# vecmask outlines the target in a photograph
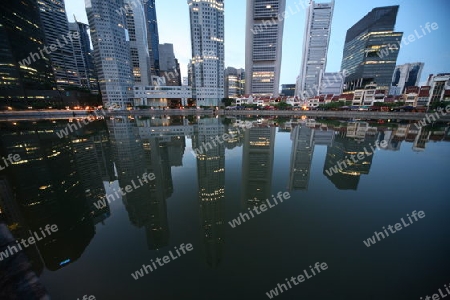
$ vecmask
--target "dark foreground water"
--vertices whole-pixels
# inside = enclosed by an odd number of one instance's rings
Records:
[[[244,120],[213,118],[180,117],[135,119],[124,117],[90,122],[59,139],[69,123],[75,129],[76,121],[0,122],[1,145],[0,174],[0,208],[4,222],[16,240],[37,236],[41,239],[17,254],[11,247],[18,244],[0,230],[0,259],[1,299],[6,299],[20,287],[28,285],[20,280],[33,272],[40,278],[41,287],[34,285],[34,289],[45,288],[52,299],[119,299],[269,299],[267,293],[276,288],[284,289],[276,299],[416,299],[444,291],[450,282],[450,199],[449,195],[450,131],[445,123],[419,129],[411,123],[364,121],[261,119]],[[327,268],[314,276],[310,268],[316,263],[326,263]],[[249,216],[239,226],[231,221],[246,212]],[[7,161],[8,154],[20,154],[20,161]],[[280,192],[291,197],[282,201],[272,199]],[[57,232],[45,231],[45,226],[55,224]],[[387,231],[389,225],[402,227],[398,232]],[[154,175],[147,183],[141,178],[145,173]],[[251,210],[262,205],[267,204],[264,212]],[[368,246],[363,242],[370,238],[376,243]],[[412,214],[423,211],[416,221]],[[106,194],[110,202],[102,205]],[[180,250],[182,244],[192,251]],[[227,141],[221,136],[229,132]],[[148,265],[146,274],[142,265]]]

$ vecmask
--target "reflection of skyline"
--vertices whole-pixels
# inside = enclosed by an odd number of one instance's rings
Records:
[[[259,127],[253,127],[244,131],[244,139],[242,163],[242,206],[246,209],[261,205],[266,199],[270,199],[271,194],[273,169],[275,136],[276,128],[263,125]]]
[[[350,189],[357,190],[360,177],[363,174],[367,175],[369,173],[375,152],[371,148],[376,142],[378,133],[376,128],[370,127],[368,123],[363,122],[359,123],[347,123],[347,132],[342,132],[334,138],[333,146],[327,146],[327,153],[323,173],[337,188],[345,190]],[[326,171],[336,166],[342,161],[346,162],[347,166],[336,173],[329,176]],[[356,159],[356,163],[350,159],[351,155],[357,156],[359,154],[363,154],[363,159]]]
[[[202,233],[206,255],[207,264],[212,268],[216,268],[222,260],[224,213],[225,187],[225,147],[224,143],[216,143],[217,146],[197,156],[197,174],[201,224],[203,231]],[[194,149],[225,132],[225,127],[218,118],[206,118],[198,121],[197,129],[192,137],[192,146]]]
[[[27,237],[30,231],[35,231],[48,224],[54,224],[58,225],[58,231],[51,238],[36,243],[37,254],[31,254],[32,261],[42,259],[47,269],[56,270],[78,259],[89,244],[95,234],[94,222],[102,221],[107,216],[100,216],[93,211],[92,202],[105,194],[101,177],[93,173],[89,174],[89,168],[96,170],[103,170],[102,174],[106,173],[108,169],[112,169],[108,164],[108,146],[109,140],[101,122],[95,122],[90,124],[69,137],[61,139],[56,135],[56,131],[61,129],[68,123],[62,122],[40,121],[36,122],[2,123],[1,138],[1,153],[16,153],[20,155],[21,161],[7,169],[3,173],[2,195],[10,195],[3,198],[1,206],[12,208],[15,213],[6,215],[6,224],[10,227],[17,238]],[[104,147],[98,147],[97,141],[101,141]],[[105,157],[104,161],[98,160],[98,155]],[[27,255],[34,247],[30,247],[26,251]]]
[[[313,132],[310,128],[303,125],[298,125],[291,131],[292,149],[291,153],[290,172],[289,186],[288,187],[289,191],[293,190],[307,190],[310,176],[310,171],[314,149]]]
[[[123,202],[128,212],[131,223],[139,228],[144,226],[148,249],[153,250],[167,246],[169,242],[169,231],[166,201],[173,193],[170,156],[175,160],[174,164],[178,164],[182,160],[176,156],[182,154],[179,148],[184,146],[184,137],[180,143],[181,137],[174,137],[174,145],[172,145],[172,137],[161,137],[143,134],[140,129],[147,124],[138,124],[136,120],[123,117],[113,119],[108,121],[108,127],[112,137],[112,142],[115,154],[115,161],[119,176],[119,184],[121,188],[130,185],[145,173],[155,173],[155,180],[147,183],[122,197]]]
[[[148,250],[158,249],[170,245],[169,214],[166,202],[172,195],[176,186],[172,179],[172,167],[181,167],[184,159],[190,159],[190,155],[185,156],[187,135],[192,138],[192,148],[226,132],[238,133],[234,124],[218,118],[191,119],[171,116],[166,118],[145,119],[119,118],[94,122],[63,139],[57,138],[56,131],[65,127],[66,122],[54,121],[0,123],[1,155],[6,157],[8,153],[18,153],[24,160],[0,172],[0,211],[15,238],[28,237],[30,232],[48,224],[57,224],[59,229],[52,240],[45,243],[38,243],[25,250],[34,271],[39,275],[44,268],[56,270],[79,259],[95,235],[95,224],[103,221],[111,215],[109,205],[103,211],[93,207],[93,203],[105,196],[104,182],[115,181],[114,162],[118,174],[120,187],[124,187],[146,172],[155,174],[155,180],[122,198],[132,225],[144,229]],[[252,121],[253,129],[243,129],[231,139],[208,151],[196,161],[198,185],[201,230],[207,264],[216,268],[221,261],[224,241],[225,187],[225,150],[242,146],[242,187],[241,202],[244,208],[249,208],[270,197],[273,177],[274,149],[276,128],[267,126],[265,121]],[[347,156],[363,152],[377,141],[386,140],[389,146],[378,151],[399,151],[402,145],[409,147],[414,151],[426,151],[428,143],[438,141],[450,141],[450,129],[445,124],[419,128],[412,124],[353,122],[331,121],[327,123],[311,120],[293,122],[290,134],[292,143],[290,151],[289,188],[293,190],[306,190],[314,178],[311,173],[312,159],[317,145],[327,145],[327,152],[324,164],[324,171]],[[357,189],[361,176],[369,174],[374,154],[347,168],[342,172],[327,177],[337,189]]]

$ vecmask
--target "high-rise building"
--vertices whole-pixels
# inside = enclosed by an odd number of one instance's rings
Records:
[[[149,86],[151,82],[151,77],[150,56],[148,46],[146,20],[146,16],[144,11],[144,7],[140,1],[132,0],[125,0],[125,4],[127,8],[126,19],[127,24],[126,27],[128,31],[130,46],[130,52],[133,76],[135,85]]]
[[[181,80],[180,67],[178,61],[175,57],[174,51],[173,44],[164,43],[159,45],[160,66],[160,75],[165,78],[166,86],[181,86]]]
[[[323,73],[323,75],[320,82],[319,95],[329,95],[327,94],[339,95],[343,92],[345,76],[342,72],[334,72],[332,73]]]
[[[334,8],[334,0],[329,3],[318,3],[311,1],[307,11],[303,47],[303,51],[301,68],[297,83],[296,91],[296,95],[304,98],[313,97],[319,94],[319,89],[321,84],[321,80],[326,68],[326,62],[330,37],[332,20]]]
[[[415,86],[419,86],[420,82],[421,74],[425,63],[418,62],[416,63],[409,63],[401,65],[396,66],[393,74],[391,87],[389,94],[394,95],[399,95],[403,93],[407,87]]]
[[[155,76],[159,76],[160,65],[159,60],[160,62],[159,51],[159,36],[157,18],[155,3],[155,0],[148,0],[144,2],[144,8],[146,15],[147,25],[148,43],[148,47],[150,56],[151,70],[151,75]]]
[[[173,44],[167,43],[163,44],[159,44],[160,67],[161,70],[170,70],[175,68],[175,57]]]
[[[341,70],[346,70],[348,75],[345,81],[347,91],[363,88],[368,84],[372,83],[376,83],[379,88],[388,90],[391,84],[393,72],[395,68],[403,33],[394,31],[399,5],[391,6],[375,8],[348,30],[346,36],[341,67]]]
[[[4,101],[6,98],[19,99],[28,99],[26,90],[49,90],[55,87],[55,83],[53,71],[51,67],[49,55],[43,51],[39,51],[45,43],[45,38],[38,7],[36,1],[28,0],[22,1],[0,1],[0,35],[0,71],[1,75],[0,84],[0,100]]]
[[[129,35],[126,27],[126,16],[121,12],[125,6],[125,2],[122,0],[115,1],[89,0],[86,3],[86,8],[94,50],[94,60],[98,74],[103,103],[105,106],[123,109],[132,105],[133,99],[132,87],[133,85],[133,79],[130,62],[131,62],[130,54]]]
[[[98,81],[96,72],[95,67],[93,61],[93,57],[92,50],[90,46],[91,42],[88,33],[88,25],[80,22],[69,23],[69,29],[71,33],[79,35],[79,39],[74,39],[72,44],[73,48],[75,61],[80,82],[80,87],[85,88],[90,90],[94,93],[98,93]]]
[[[281,87],[281,95],[284,96],[292,97],[295,96],[296,84],[282,84]]]
[[[45,44],[49,46],[53,45],[57,46],[55,51],[50,51],[50,56],[58,89],[70,86],[79,86],[80,82],[75,61],[72,42],[78,38],[72,37],[68,38],[69,27],[65,9],[64,0],[40,0],[37,1],[45,34]]]
[[[245,94],[251,94],[259,96],[272,96],[277,97],[279,94],[279,87],[282,51],[282,42],[284,23],[284,19],[279,18],[285,11],[286,0],[247,0],[245,56],[246,84]]]
[[[192,88],[193,96],[197,106],[220,106],[221,101],[224,97],[224,0],[188,0],[190,15],[191,36],[192,58],[192,73],[193,77]]]
[[[225,71],[225,98],[236,98],[245,94],[245,73],[244,69],[237,69],[232,67],[228,67]]]

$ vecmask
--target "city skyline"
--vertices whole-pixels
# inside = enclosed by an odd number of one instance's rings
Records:
[[[445,46],[445,31],[440,29],[450,28],[450,21],[445,18],[445,9],[448,5],[445,0],[435,0],[432,5],[428,3],[409,3],[403,0],[381,0],[374,3],[359,3],[356,7],[353,0],[336,1],[332,26],[326,72],[339,72],[345,40],[345,34],[348,29],[375,7],[395,5],[400,5],[395,30],[404,32],[404,38],[418,30],[428,22],[435,22],[439,24],[439,29],[425,36],[411,45],[403,45],[398,58],[397,64],[421,61],[425,63],[420,82],[424,82],[429,74],[443,73],[450,69],[450,53]],[[176,56],[179,60],[183,78],[187,75],[187,65],[191,56],[190,50],[189,15],[188,4],[183,0],[174,0],[170,2],[156,1],[158,20],[160,43],[173,43]],[[303,42],[303,35],[307,3],[296,0],[286,0],[286,9],[289,16],[285,19],[283,45],[283,54],[280,84],[295,83],[301,60],[301,46]],[[243,68],[245,64],[245,22],[246,8],[244,3],[225,2],[225,66],[231,66],[237,68]],[[87,22],[85,12],[83,0],[69,0],[65,2],[69,21],[73,21],[73,14],[77,17],[78,21]],[[352,7],[351,14],[348,13],[348,7]],[[316,1],[322,3],[328,1]],[[409,17],[414,14],[414,18]],[[432,44],[433,48],[428,46]]]

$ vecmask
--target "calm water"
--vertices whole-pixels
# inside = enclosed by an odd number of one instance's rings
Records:
[[[85,295],[92,295],[99,299],[269,299],[266,293],[292,276],[297,277],[316,263],[327,263],[328,269],[280,294],[276,299],[416,299],[436,293],[450,282],[450,200],[449,194],[450,131],[445,123],[418,130],[412,123],[286,119],[232,119],[184,117],[134,119],[125,117],[92,122],[61,139],[55,134],[68,125],[68,120],[0,122],[1,155],[19,154],[21,160],[0,171],[0,207],[4,219],[15,239],[27,238],[46,225],[56,224],[59,230],[25,249],[26,259],[53,299],[80,299]],[[279,192],[290,192],[290,198],[234,228],[229,223],[241,213],[266,202]],[[157,258],[161,259],[183,243],[192,245],[192,250],[136,280],[130,275]],[[401,222],[402,217],[409,226],[367,247],[363,242],[385,227]],[[235,135],[225,143],[221,139],[197,157],[191,151],[224,132]],[[131,185],[133,181],[140,186],[120,197],[110,196],[111,203],[99,208],[95,204],[119,189]],[[360,153],[361,157],[333,175],[328,172],[347,156]],[[141,186],[136,179],[146,173],[155,173],[155,179]],[[424,211],[425,217],[411,223],[406,219],[414,211]],[[0,263],[2,276],[12,276],[12,270],[4,267],[14,255]],[[370,150],[377,142],[386,141],[385,148]]]

